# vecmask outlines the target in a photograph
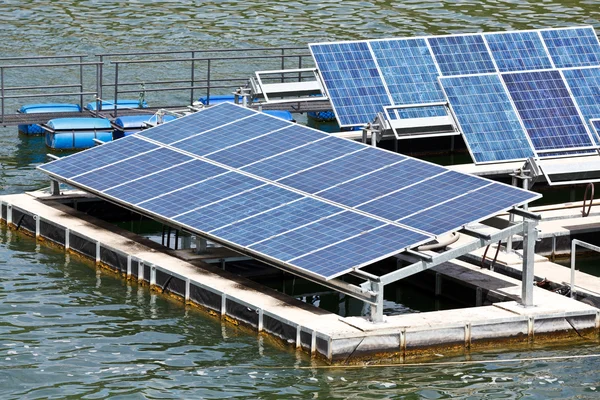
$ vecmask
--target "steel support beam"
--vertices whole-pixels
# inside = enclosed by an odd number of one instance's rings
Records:
[[[480,238],[460,247],[455,248],[433,256],[431,261],[421,260],[406,267],[389,273],[381,277],[381,284],[386,285],[392,283],[425,270],[429,269],[478,249],[507,238],[515,234],[522,234],[524,227],[523,223],[518,223],[495,233],[491,234],[489,239]]]
[[[522,286],[521,301],[523,306],[528,307],[533,307],[533,292],[534,270],[535,245],[537,237],[537,220],[525,219],[524,221],[523,242],[524,240],[523,255],[522,278]]]

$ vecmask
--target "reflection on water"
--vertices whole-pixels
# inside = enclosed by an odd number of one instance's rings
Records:
[[[596,342],[569,348],[526,348],[508,353],[499,350],[460,357],[438,356],[442,361],[485,360],[566,355],[568,359],[514,363],[481,363],[431,366],[317,370],[306,356],[212,318],[104,272],[77,258],[35,243],[32,239],[1,229],[0,238],[0,398],[231,398],[402,398],[597,398],[599,358],[578,359],[574,356],[600,353]],[[212,1],[104,1],[4,0],[0,9],[0,39],[3,57],[17,56],[198,49],[301,45],[316,41],[361,39],[590,24],[600,29],[597,1],[543,1],[495,0],[477,1],[385,0],[363,1],[314,0],[252,2],[234,0]],[[18,137],[16,127],[0,128],[0,193],[14,193],[46,186],[46,179],[34,169],[46,156],[42,138]],[[355,307],[333,298],[336,307]]]

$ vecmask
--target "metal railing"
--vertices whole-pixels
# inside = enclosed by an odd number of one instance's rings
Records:
[[[97,95],[97,91],[88,91],[84,90],[86,83],[85,73],[87,67],[95,67],[95,72],[90,79],[97,77],[101,66],[99,62],[84,62],[85,55],[63,55],[59,56],[13,57],[0,58],[0,121],[4,121],[4,117],[7,113],[7,100],[14,100],[10,105],[15,106],[24,99],[36,99],[38,103],[40,99],[50,97],[77,98],[79,105],[83,108],[84,96],[91,95]],[[40,68],[47,72],[57,68],[64,70],[73,69],[77,71],[77,75],[62,74],[61,80],[66,83],[56,84],[48,84],[51,80],[47,77],[38,73]],[[27,63],[14,63],[18,61],[27,61]],[[11,78],[12,71],[16,76]],[[7,65],[3,62],[12,62]],[[47,82],[42,84],[35,82]]]
[[[108,53],[94,55],[97,61],[83,61],[90,56],[82,55],[70,55],[0,58],[0,122],[11,122],[6,117],[14,114],[23,102],[43,103],[58,97],[71,99],[76,98],[81,108],[87,102],[104,100],[115,104],[115,114],[119,100],[134,93],[141,98],[153,94],[152,107],[161,108],[184,107],[197,101],[200,93],[207,98],[216,93],[230,93],[247,84],[256,70],[300,68],[314,65],[312,58],[305,47],[283,47],[279,48],[219,49],[150,52]],[[16,110],[8,113],[8,107]]]
[[[573,239],[571,245],[571,254],[570,265],[571,269],[570,280],[570,297],[574,299],[576,295],[575,284],[576,258],[576,247],[578,246],[583,247],[596,252],[600,253],[600,246],[593,245],[589,243],[576,239]]]
[[[179,103],[167,104],[161,103],[162,106],[180,107],[191,104],[198,100],[199,91],[208,99],[216,91],[231,93],[240,87],[247,85],[248,81],[257,69],[272,68],[300,68],[308,64],[312,65],[312,58],[305,47],[285,47],[283,48],[222,49],[214,49],[187,51],[175,51],[105,54],[98,55],[104,66],[100,79],[99,96],[103,98],[108,96],[116,103],[120,97],[140,93],[161,93],[172,92],[187,93],[185,100],[186,104]],[[123,78],[123,71],[129,72],[129,78]],[[131,78],[131,70],[136,71],[136,77]],[[107,96],[107,90],[113,91]],[[110,72],[113,76],[107,76]],[[162,78],[156,78],[156,74]],[[110,70],[106,69],[110,65]]]

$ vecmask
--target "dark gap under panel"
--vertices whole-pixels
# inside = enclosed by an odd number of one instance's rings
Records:
[[[7,206],[6,204],[2,204],[1,207],[1,216],[2,220],[6,221],[7,219]]]

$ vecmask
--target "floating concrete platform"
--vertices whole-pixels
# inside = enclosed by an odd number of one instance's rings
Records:
[[[82,255],[131,279],[174,294],[187,302],[198,306],[230,323],[245,325],[258,333],[264,333],[280,339],[291,346],[311,353],[332,363],[340,363],[369,360],[376,361],[393,358],[402,360],[408,357],[438,353],[442,351],[462,351],[480,345],[562,338],[598,337],[600,326],[600,309],[539,288],[534,288],[534,307],[524,307],[519,304],[521,281],[456,260],[434,268],[446,278],[476,289],[481,304],[497,301],[493,304],[472,308],[387,316],[384,323],[372,323],[365,317],[341,317],[212,266],[198,258],[188,257],[187,261],[177,257],[179,252],[167,249],[146,239],[80,212],[57,201],[30,194],[0,196],[1,219],[11,227],[35,236],[38,240],[51,242]]]

